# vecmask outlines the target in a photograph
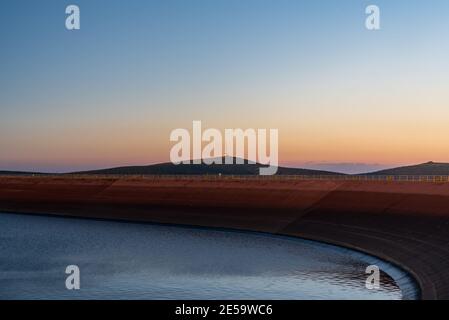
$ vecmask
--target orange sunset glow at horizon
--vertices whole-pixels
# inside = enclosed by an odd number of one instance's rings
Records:
[[[196,6],[179,3],[170,7],[155,2],[139,8],[112,1],[109,16],[97,2],[82,4],[87,17],[80,30],[68,31],[60,23],[60,12],[52,7],[34,5],[26,15],[27,23],[36,23],[40,28],[30,28],[6,15],[2,21],[8,25],[9,32],[2,36],[0,87],[0,170],[63,172],[131,165],[143,165],[169,161],[171,131],[177,128],[191,128],[192,121],[201,120],[205,128],[277,129],[279,133],[279,165],[298,167],[328,166],[335,171],[344,171],[352,165],[361,167],[360,172],[428,161],[449,162],[449,66],[447,36],[449,20],[434,12],[443,12],[449,5],[441,0],[430,9],[422,2],[415,2],[408,11],[398,4],[382,1],[382,8],[386,15],[380,31],[366,30],[364,5],[354,3],[328,3],[325,11],[313,1],[271,3],[259,7],[255,2],[217,4],[220,10],[206,9],[207,15]],[[11,5],[10,16],[21,13],[20,6]]]

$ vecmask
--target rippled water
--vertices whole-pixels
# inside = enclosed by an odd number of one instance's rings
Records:
[[[0,299],[260,299],[402,299],[402,292],[392,278],[405,285],[410,285],[410,279],[397,268],[369,256],[341,248],[304,240],[253,233],[245,233],[131,223],[9,214],[0,214]],[[369,290],[365,288],[366,266],[376,264],[389,274],[382,273],[380,290]],[[67,265],[78,265],[81,271],[81,290],[70,291],[65,288],[65,270]]]

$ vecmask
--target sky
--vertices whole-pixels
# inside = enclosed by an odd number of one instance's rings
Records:
[[[169,161],[171,131],[177,128],[191,129],[193,120],[201,120],[204,128],[275,128],[279,130],[279,160],[281,165],[323,168],[351,172],[432,161],[449,162],[449,2],[445,0],[370,1],[358,0],[75,0],[44,0],[40,1],[2,0],[0,4],[0,170],[24,170],[60,172],[128,165],[140,165]],[[65,7],[71,4],[79,5],[81,13],[81,30],[68,31],[65,27]],[[370,31],[365,28],[365,9],[370,3],[380,7],[381,30]]]

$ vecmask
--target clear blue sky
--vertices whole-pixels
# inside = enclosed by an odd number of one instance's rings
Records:
[[[191,126],[192,120],[202,120],[208,127],[229,128],[241,127],[262,128],[279,128],[281,142],[280,163],[294,165],[321,163],[343,165],[347,163],[391,165],[431,160],[449,161],[449,109],[449,58],[449,2],[445,0],[424,1],[298,0],[115,0],[41,1],[1,0],[0,9],[0,169],[60,171],[168,161],[169,133],[172,129]],[[364,29],[365,6],[376,3],[381,9],[381,31],[371,32]],[[65,6],[76,3],[81,9],[81,31],[65,30]]]

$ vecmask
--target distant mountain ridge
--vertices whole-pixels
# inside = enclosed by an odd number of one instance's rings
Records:
[[[0,171],[0,175],[45,175],[45,173],[36,172],[20,171],[10,171],[4,170],[6,171]]]
[[[259,169],[268,166],[257,163],[250,163],[246,160],[242,159],[245,164],[236,164],[236,158],[233,158],[233,164],[225,164],[225,158],[222,158],[222,164],[214,164],[208,165],[203,163],[201,164],[183,164],[175,165],[171,163],[165,163],[143,166],[129,166],[112,168],[106,169],[76,172],[73,174],[95,174],[128,175],[220,175],[259,175]],[[277,175],[340,175],[340,173],[320,170],[316,170],[296,168],[278,167]]]
[[[215,164],[209,165],[203,164],[183,164],[175,165],[171,163],[164,163],[141,166],[127,166],[104,169],[75,172],[66,173],[64,174],[109,175],[220,175],[259,175],[259,169],[266,166],[259,163],[249,163],[245,159],[243,164],[235,164],[235,157],[234,164]],[[398,167],[394,168],[361,174],[357,175],[409,175],[417,176],[421,175],[438,176],[438,175],[449,176],[449,163],[426,162],[422,164]],[[346,175],[346,174],[329,171],[298,168],[282,167],[278,167],[277,175],[328,175],[332,176],[339,175]],[[0,175],[47,175],[52,173],[29,172],[23,171],[0,171]]]
[[[426,163],[415,165],[398,167],[394,168],[377,171],[375,172],[367,173],[367,175],[449,175],[449,163],[439,163],[430,161]]]

